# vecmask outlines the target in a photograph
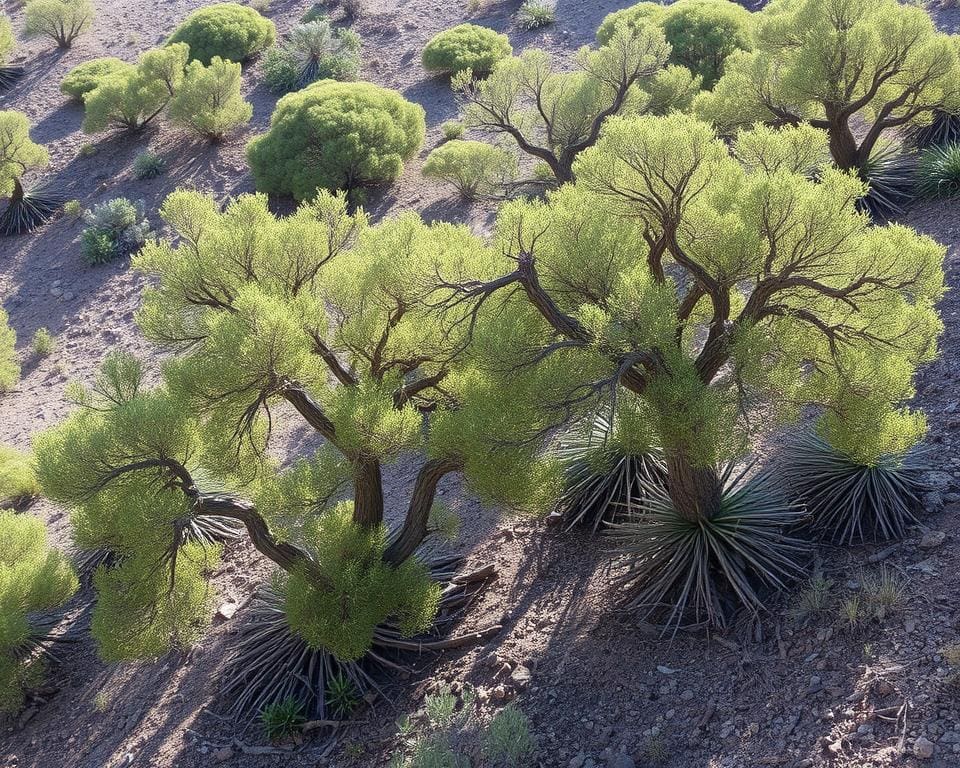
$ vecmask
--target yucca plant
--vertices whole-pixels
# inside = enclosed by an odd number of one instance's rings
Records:
[[[560,515],[567,531],[578,525],[595,532],[603,525],[615,521],[619,515],[630,515],[648,485],[663,486],[666,473],[661,456],[654,450],[631,450],[614,439],[610,415],[600,411],[593,417],[575,425],[560,437],[553,449],[553,453],[563,466],[564,486],[554,511]]]
[[[29,132],[30,126],[26,115],[13,111],[0,111],[0,198],[6,198],[6,206],[0,215],[0,235],[14,235],[28,232],[48,220],[59,208],[63,202],[61,196],[41,185],[29,189],[24,187],[22,177],[27,171],[44,167],[50,162],[47,150],[30,139]]]
[[[928,124],[918,126],[907,132],[907,139],[914,147],[921,148],[940,146],[960,142],[960,115],[939,109],[933,112],[931,120]]]
[[[851,458],[833,447],[816,434],[808,433],[793,437],[782,450],[783,471],[793,498],[806,507],[805,525],[822,538],[844,544],[902,538],[908,526],[916,522],[923,494],[927,489],[923,476],[930,468],[926,452],[921,449],[882,455],[870,464]]]
[[[786,535],[783,530],[800,521],[804,508],[786,499],[773,475],[764,472],[749,478],[743,473],[733,477],[733,466],[729,464],[721,475],[722,489],[719,509],[710,519],[692,520],[679,513],[663,486],[645,484],[645,497],[634,507],[630,519],[613,525],[610,536],[623,556],[614,578],[624,593],[624,607],[669,629],[704,623],[724,627],[736,608],[744,607],[756,614],[764,608],[768,592],[783,589],[804,576],[809,547],[803,540]]]
[[[901,216],[909,205],[917,196],[917,159],[916,154],[907,149],[891,145],[877,150],[870,157],[857,171],[868,186],[866,194],[857,201],[857,208],[869,214],[874,221],[886,221]]]
[[[296,26],[290,33],[288,39],[268,51],[264,63],[265,79],[271,90],[281,93],[302,89],[316,80],[327,78],[344,81],[356,79],[360,66],[360,38],[354,31],[345,28],[334,29],[326,19],[317,19]]]
[[[23,73],[25,68],[9,63],[9,58],[15,47],[16,43],[10,19],[5,15],[0,14],[0,91],[10,88]]]
[[[948,143],[950,144],[932,146],[924,150],[920,156],[918,167],[918,190],[926,198],[944,198],[953,197],[960,193],[960,143]]]
[[[455,557],[437,557],[428,561],[431,577],[443,586],[435,627],[429,634],[408,640],[394,622],[386,622],[375,629],[371,648],[359,661],[342,661],[323,647],[314,647],[291,630],[286,611],[285,583],[278,577],[259,589],[247,612],[246,620],[228,654],[221,694],[231,702],[228,712],[239,720],[245,720],[269,707],[290,699],[301,702],[305,716],[316,719],[341,719],[347,716],[366,695],[380,691],[377,679],[379,673],[404,669],[399,653],[418,653],[452,647],[462,642],[462,638],[439,639],[440,632],[454,623],[482,585],[485,571],[457,575],[456,570],[461,561]]]
[[[293,735],[305,721],[302,704],[296,699],[291,696],[280,701],[265,706],[260,713],[260,720],[268,739],[277,740]]]

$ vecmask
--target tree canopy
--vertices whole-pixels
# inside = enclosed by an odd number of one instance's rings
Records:
[[[22,192],[20,181],[24,173],[31,169],[45,167],[49,161],[49,154],[44,147],[33,142],[29,137],[30,124],[28,119],[24,114],[14,111],[0,111],[0,197],[10,197]]]
[[[757,14],[754,51],[733,53],[725,64],[724,74],[712,92],[698,97],[696,112],[728,133],[760,121],[776,125],[797,125],[804,122],[828,132],[830,150],[836,164],[843,169],[864,168],[885,132],[929,122],[935,110],[960,110],[960,63],[957,38],[938,31],[925,9],[888,0],[775,0]]]

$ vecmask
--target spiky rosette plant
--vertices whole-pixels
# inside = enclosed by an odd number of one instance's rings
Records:
[[[9,63],[10,55],[15,48],[16,42],[13,32],[12,23],[6,15],[0,14],[0,91],[8,89],[22,76],[25,68]]]
[[[458,575],[459,558],[435,557],[425,560],[435,581],[444,586],[438,603],[437,620],[429,636],[412,641],[405,638],[402,629],[393,622],[386,622],[375,629],[369,649],[360,660],[342,660],[322,646],[314,646],[290,629],[287,610],[289,582],[282,575],[259,589],[226,661],[227,672],[221,692],[230,703],[229,712],[238,719],[247,720],[266,708],[288,700],[297,701],[306,717],[319,720],[342,719],[350,712],[344,710],[342,695],[334,701],[336,689],[348,689],[357,700],[379,691],[384,671],[402,669],[404,653],[444,649],[477,639],[473,636],[441,637],[442,630],[451,627],[489,573],[483,570],[466,576]]]
[[[917,185],[921,193],[928,198],[950,198],[960,194],[960,143],[930,146],[921,153],[917,169],[918,174]]]
[[[59,209],[63,198],[40,185],[29,190],[23,186],[22,177],[28,170],[45,167],[50,160],[46,148],[31,141],[29,134],[30,126],[27,117],[21,113],[13,111],[0,111],[0,198],[6,198],[5,208],[0,214],[0,235],[13,235],[28,232],[48,220]]]
[[[922,505],[922,496],[928,488],[923,476],[931,469],[924,451],[916,449],[870,456],[860,451],[852,455],[842,452],[813,432],[793,438],[783,451],[783,461],[791,495],[807,509],[806,525],[819,537],[843,544],[851,544],[902,538],[909,526],[917,522]]]
[[[512,439],[524,444],[555,435],[554,428],[582,419],[617,392],[635,400],[637,412],[631,430],[662,451],[667,480],[640,520],[657,513],[660,526],[714,531],[708,547],[692,547],[684,536],[660,536],[663,547],[691,567],[650,570],[639,553],[628,604],[648,607],[650,594],[670,603],[664,618],[681,623],[691,618],[722,624],[728,614],[721,603],[758,611],[762,593],[743,584],[783,584],[790,570],[782,559],[794,546],[786,531],[803,510],[763,503],[758,492],[734,494],[721,468],[748,460],[759,438],[809,408],[821,412],[832,445],[869,444],[882,454],[914,444],[923,436],[923,419],[906,408],[916,367],[934,358],[942,326],[935,307],[944,290],[943,246],[900,225],[874,226],[854,205],[865,189],[855,176],[824,165],[827,136],[808,126],[744,131],[731,148],[705,122],[677,113],[664,117],[610,117],[597,144],[580,154],[573,167],[576,180],[540,201],[515,201],[500,209],[494,259],[475,261],[472,279],[443,277],[438,290],[458,292],[439,301],[450,328],[471,327],[476,337],[474,353],[512,410],[529,416],[546,412],[547,428],[518,430]],[[739,536],[728,531],[751,520]],[[736,563],[736,569],[714,567],[717,562]],[[704,598],[690,602],[692,587]]]
[[[71,393],[78,408],[66,422],[36,439],[37,469],[47,496],[70,507],[75,536],[85,549],[108,548],[118,556],[114,565],[97,570],[93,630],[107,659],[149,656],[196,641],[211,613],[207,576],[221,552],[189,533],[195,524],[227,519],[242,524],[251,543],[283,573],[285,627],[291,635],[345,663],[363,660],[387,625],[406,638],[431,630],[443,603],[443,589],[418,553],[438,523],[437,486],[446,476],[468,469],[488,497],[535,502],[544,477],[518,459],[533,450],[494,460],[458,424],[464,401],[458,385],[470,363],[465,333],[444,335],[429,302],[432,275],[484,256],[486,247],[464,227],[426,223],[410,214],[371,228],[362,210],[350,214],[344,197],[323,193],[288,217],[273,216],[263,195],[239,197],[221,211],[213,199],[195,192],[171,193],[159,211],[176,240],[150,242],[132,264],[154,279],[137,319],[146,336],[171,352],[156,386],[147,386],[145,368],[131,356],[111,355],[91,387],[76,386]],[[417,449],[425,453],[403,509],[387,506],[382,467]],[[275,461],[275,423],[308,429],[316,438],[310,449],[281,469]]]
[[[360,36],[348,28],[334,29],[326,19],[320,19],[301,24],[293,28],[286,40],[268,50],[264,64],[265,78],[269,87],[276,92],[285,93],[301,89],[318,80],[328,78],[342,81],[355,80],[360,68]]]
[[[955,37],[939,31],[925,8],[902,4],[894,0],[868,0],[854,4],[843,0],[774,0],[757,13],[753,51],[732,53],[724,62],[724,71],[713,90],[699,96],[694,109],[725,132],[733,133],[760,120],[776,126],[806,123],[827,132],[832,159],[839,169],[857,172],[863,179],[874,178],[868,171],[878,148],[900,131],[927,125],[935,114],[960,111],[960,58]]]
[[[563,433],[553,448],[553,452],[564,467],[564,487],[554,511],[560,515],[567,530],[579,525],[594,531],[624,515],[631,515],[637,500],[642,498],[648,485],[664,485],[665,471],[660,454],[651,446],[643,444],[633,445],[629,439],[639,434],[623,419],[611,419],[609,413],[602,411]],[[610,422],[616,420],[617,430]]]
[[[933,112],[929,123],[912,127],[907,133],[907,138],[912,145],[921,149],[948,145],[960,142],[960,115],[940,109]]]
[[[643,483],[643,494],[625,521],[613,524],[610,535],[622,553],[615,579],[625,591],[625,607],[644,619],[652,618],[666,627],[680,628],[683,624],[722,626],[735,609],[745,607],[755,612],[763,609],[768,593],[783,589],[803,575],[809,548],[803,541],[783,533],[800,518],[801,509],[790,502],[775,479],[768,474],[745,479],[744,475],[732,476],[733,464],[720,475],[721,489],[718,509],[706,520],[692,520],[678,513],[670,494],[661,485]]]
[[[916,198],[918,187],[917,181],[918,159],[912,151],[896,146],[878,148],[857,172],[867,185],[866,193],[857,202],[858,208],[868,214],[875,221],[891,220],[903,214],[912,201]]]
[[[0,510],[0,590],[0,712],[16,711],[22,706],[26,690],[42,677],[44,657],[49,657],[50,645],[60,637],[54,632],[57,622],[51,612],[64,604],[76,591],[77,579],[65,557],[47,544],[45,527],[41,521],[27,515],[20,515],[8,510]]]

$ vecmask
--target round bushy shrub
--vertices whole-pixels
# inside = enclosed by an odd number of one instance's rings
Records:
[[[500,60],[512,55],[512,48],[506,35],[500,34],[489,28],[471,24],[461,24],[450,29],[440,32],[429,41],[423,52],[422,58],[424,67],[431,72],[454,74],[469,69],[476,75],[488,74]]]
[[[513,154],[501,147],[484,142],[454,139],[431,151],[423,167],[423,175],[428,178],[434,178],[453,185],[465,199],[474,199],[498,194],[505,183],[513,180],[517,171],[517,160]]]
[[[92,25],[94,14],[94,7],[90,0],[30,0],[25,6],[25,28],[28,34],[45,36],[54,40],[60,48],[66,49],[71,47],[75,39]]]
[[[258,191],[289,195],[299,200],[312,200],[318,189],[353,190],[368,185],[392,181],[401,174],[404,162],[417,152],[425,138],[425,113],[423,108],[406,100],[397,92],[364,82],[348,83],[324,80],[280,99],[272,116],[269,131],[251,141],[246,151]]]
[[[924,151],[921,155],[919,161],[919,179],[918,184],[919,190],[925,197],[934,198],[944,198],[957,196],[960,192],[960,143],[951,143],[944,146],[934,146]]]
[[[189,44],[191,60],[200,60],[205,66],[216,56],[235,62],[242,62],[273,44],[276,38],[276,30],[273,22],[265,18],[252,8],[234,3],[221,3],[199,9],[188,16],[168,39],[168,43],[183,42]]]
[[[124,74],[131,73],[135,70],[135,66],[116,57],[102,57],[85,62],[75,67],[64,77],[60,87],[61,92],[78,101],[82,101],[85,94],[92,91],[105,79],[114,74]]]
[[[598,44],[606,44],[612,37],[615,29],[621,22],[632,28],[647,22],[659,26],[672,49],[670,63],[684,66],[701,77],[704,89],[711,89],[722,72],[724,60],[735,50],[752,50],[753,15],[742,6],[730,0],[680,0],[670,5],[646,2],[610,14],[603,22],[597,33]]]

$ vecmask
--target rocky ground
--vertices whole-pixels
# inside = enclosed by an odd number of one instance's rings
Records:
[[[17,718],[0,721],[0,768],[113,768],[117,766],[386,766],[401,715],[417,710],[428,691],[472,685],[478,689],[482,718],[514,698],[530,717],[539,744],[537,765],[564,768],[626,768],[658,765],[682,768],[960,766],[960,589],[960,556],[956,547],[960,502],[960,384],[953,360],[960,336],[960,298],[948,293],[941,309],[947,326],[941,360],[922,373],[916,404],[928,410],[938,491],[927,497],[929,513],[905,542],[893,548],[871,547],[823,553],[818,586],[785,600],[759,621],[743,621],[722,635],[684,634],[666,638],[616,612],[608,590],[604,543],[580,534],[562,534],[539,521],[519,520],[482,508],[453,483],[443,488],[466,522],[458,550],[474,565],[495,564],[499,574],[462,620],[462,631],[500,624],[500,632],[482,645],[411,659],[412,673],[388,683],[384,696],[342,729],[319,731],[301,744],[269,745],[255,726],[241,732],[219,716],[218,677],[225,649],[244,618],[243,605],[267,570],[257,554],[242,544],[230,545],[214,581],[222,608],[203,643],[186,654],[116,667],[101,663],[89,638],[64,649],[46,690]],[[165,127],[132,139],[88,137],[80,132],[81,111],[58,92],[58,83],[71,67],[94,56],[115,55],[129,60],[161,40],[201,0],[97,0],[96,27],[65,54],[38,40],[20,47],[29,74],[0,100],[0,108],[23,110],[35,126],[33,138],[49,147],[53,163],[44,177],[86,206],[121,195],[144,201],[149,212],[176,186],[198,186],[222,198],[253,189],[242,154],[246,139],[265,128],[275,100],[261,84],[256,62],[245,69],[245,94],[255,107],[250,128],[216,148],[198,144]],[[34,234],[0,241],[0,297],[22,342],[25,377],[17,392],[0,397],[0,441],[26,449],[32,434],[55,423],[69,411],[62,394],[69,379],[88,379],[107,351],[117,348],[150,355],[132,320],[143,283],[124,263],[89,269],[79,260],[78,223],[62,217]],[[454,203],[447,190],[424,182],[418,168],[439,137],[439,125],[457,112],[445,80],[428,77],[419,69],[419,52],[432,34],[467,18],[508,33],[516,48],[537,45],[566,56],[590,40],[602,17],[630,0],[558,0],[556,26],[525,34],[512,25],[517,2],[490,2],[471,13],[461,0],[370,0],[371,11],[354,26],[364,39],[364,76],[425,105],[430,129],[426,146],[398,183],[370,203],[376,218],[413,207],[428,217],[464,221],[482,229],[490,222],[491,208]],[[960,283],[960,208],[949,202],[916,206],[904,221],[948,244],[949,284]],[[133,158],[148,147],[166,158],[168,171],[158,179],[137,182],[130,171]],[[880,578],[887,587],[883,610],[852,624],[843,604],[856,595],[869,602]],[[47,327],[59,338],[57,353],[40,361],[29,359],[28,342],[36,328]],[[302,0],[273,0],[269,14],[283,31],[311,4]],[[65,512],[41,502],[29,511],[46,519],[58,544],[67,542]],[[415,456],[389,474],[390,496],[399,500],[417,468]],[[69,621],[84,626],[88,592],[75,599]],[[942,28],[956,30],[958,12],[939,12]],[[302,436],[291,430],[287,448],[294,454]],[[6,8],[21,29],[22,8]]]

